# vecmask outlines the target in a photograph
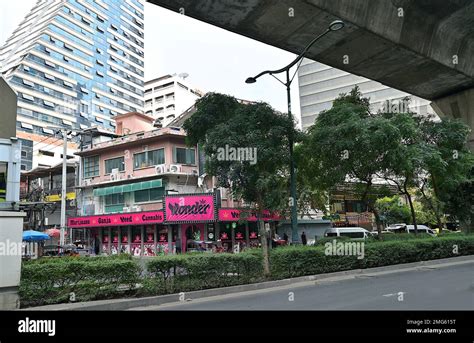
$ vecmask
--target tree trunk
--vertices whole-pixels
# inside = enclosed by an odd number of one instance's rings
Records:
[[[418,233],[417,229],[416,216],[412,200],[411,196],[405,186],[404,190],[409,202],[410,208],[411,211],[414,228],[415,235],[419,234]]]
[[[377,231],[378,233],[377,238],[378,240],[382,240],[382,233],[381,235],[382,228],[382,224],[380,221],[380,216],[378,211],[373,203],[368,201],[367,204],[368,211],[373,213],[375,218]]]
[[[380,221],[380,217],[378,211],[375,206],[373,206],[372,211],[374,214],[376,222],[377,231],[378,233],[377,238],[378,240],[382,240],[382,224]]]
[[[440,213],[439,208],[439,206],[435,206],[432,201],[428,197],[425,193],[424,189],[424,185],[423,185],[420,190],[423,197],[428,204],[430,208],[433,212],[436,218],[437,224],[440,231],[444,228],[444,226],[442,222]],[[435,192],[435,196],[436,198],[436,194]]]
[[[432,173],[431,175],[432,182],[433,186],[433,189],[436,199],[438,199],[438,204],[439,206],[439,191],[436,178],[435,177]],[[445,223],[443,223],[440,219],[439,222],[441,223],[440,230],[445,229],[446,227]],[[444,214],[443,209],[440,210],[438,205],[437,208],[439,213],[440,212]],[[438,216],[437,219],[438,220]]]
[[[265,224],[261,218],[261,213],[259,213],[258,216],[258,223],[261,240],[263,259],[263,265],[264,275],[267,279],[270,275],[270,267],[269,254],[268,243],[267,234],[265,228]]]

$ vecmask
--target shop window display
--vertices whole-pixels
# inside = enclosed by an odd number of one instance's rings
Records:
[[[112,230],[112,234],[111,251],[111,255],[115,255],[118,254],[119,248],[119,236],[118,238],[119,229],[115,228],[113,229]]]
[[[227,223],[222,226],[221,225],[220,234],[220,239],[222,243],[222,247],[224,252],[232,252],[232,235],[231,237],[232,231],[232,225],[236,226],[236,223]]]
[[[259,243],[258,227],[258,223],[254,222],[250,223],[249,221],[249,239],[250,247],[252,248],[259,247]]]
[[[102,253],[106,254],[110,254],[109,247],[109,229],[103,229],[102,232]]]
[[[131,252],[133,256],[141,256],[141,228],[139,227],[136,227],[132,228],[132,235]]]
[[[121,243],[120,252],[123,253],[130,253],[129,243],[128,238],[128,228],[124,227],[126,228],[121,228]]]
[[[168,238],[168,230],[166,227],[162,226],[158,226],[157,230],[157,255],[161,255],[165,254],[165,255],[169,253]]]
[[[154,256],[156,255],[155,250],[154,231],[154,227],[150,226],[148,226],[147,228],[146,226],[145,237],[144,248],[143,255],[146,256]]]

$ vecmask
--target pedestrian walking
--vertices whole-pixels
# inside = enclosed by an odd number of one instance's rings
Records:
[[[180,254],[182,249],[181,248],[181,239],[179,237],[175,237],[175,242],[176,254]]]

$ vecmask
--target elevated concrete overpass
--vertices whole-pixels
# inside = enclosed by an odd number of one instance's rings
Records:
[[[238,0],[148,0],[155,4],[222,28],[298,54],[311,39],[325,30],[330,22],[336,19],[343,19],[347,25],[344,29],[327,35],[310,50],[306,57],[339,69],[377,81],[389,86],[432,101],[432,105],[439,115],[460,118],[474,128],[474,0]],[[471,136],[471,146],[474,146],[474,131]]]

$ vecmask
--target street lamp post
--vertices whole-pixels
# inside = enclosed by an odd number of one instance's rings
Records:
[[[311,47],[321,38],[331,31],[336,31],[342,29],[345,23],[339,20],[336,20],[331,22],[327,30],[312,40],[298,57],[289,64],[281,69],[264,71],[253,77],[247,78],[245,82],[249,84],[255,83],[259,77],[268,74],[272,76],[285,86],[287,93],[288,115],[293,120],[291,102],[291,85],[301,64],[302,59]],[[294,138],[292,132],[289,137],[290,168],[290,188],[291,218],[292,238],[292,242],[298,242],[299,240],[297,226],[298,228],[297,219],[297,207],[296,176],[295,165],[293,157],[294,143]],[[274,75],[282,73],[284,72],[286,76],[286,82],[283,82]],[[292,77],[290,79],[290,69],[297,64],[298,63],[296,70]]]
[[[54,130],[55,134],[60,134],[63,139],[63,152],[62,165],[61,198],[61,202],[60,225],[60,239],[59,243],[61,247],[65,245],[66,221],[66,209],[67,193],[66,195],[67,189],[67,149],[68,137],[67,139],[68,134],[72,133],[72,131],[66,129],[62,129],[57,127],[46,127],[53,130]]]

